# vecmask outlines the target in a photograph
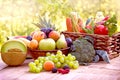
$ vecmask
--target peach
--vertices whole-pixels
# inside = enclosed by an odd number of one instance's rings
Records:
[[[50,71],[55,67],[53,62],[51,61],[47,61],[43,64],[43,68],[47,71]]]
[[[34,33],[32,37],[34,39],[38,41],[38,42],[46,37],[45,33],[41,31],[38,31],[34,32]]]
[[[60,33],[57,31],[51,31],[49,34],[49,38],[51,38],[55,40],[56,42],[60,37]]]
[[[38,41],[34,39],[32,39],[28,45],[29,48],[32,49],[37,49],[38,47]]]

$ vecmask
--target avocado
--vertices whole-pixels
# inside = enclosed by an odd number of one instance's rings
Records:
[[[2,45],[1,50],[1,56],[3,61],[9,66],[16,66],[20,65],[25,61],[27,54],[27,48],[25,44],[21,41],[16,39],[12,40],[9,40]]]

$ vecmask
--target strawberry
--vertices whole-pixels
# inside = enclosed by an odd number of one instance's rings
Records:
[[[60,73],[64,72],[64,69],[60,69],[62,68],[58,69],[58,73]]]
[[[58,73],[67,74],[70,72],[70,69],[58,69]]]

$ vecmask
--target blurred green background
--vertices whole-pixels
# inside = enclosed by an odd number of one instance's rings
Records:
[[[66,30],[65,18],[66,18],[71,11],[76,11],[78,12],[80,16],[83,20],[84,22],[88,17],[93,16],[95,16],[96,12],[99,11],[103,11],[104,15],[109,15],[116,14],[118,22],[118,31],[120,31],[119,29],[120,19],[120,6],[119,4],[120,0],[0,0],[0,46],[6,41],[6,37],[10,36],[25,35],[27,36],[28,35],[33,31],[39,29],[32,23],[37,23],[38,21],[39,16],[44,16],[50,19],[55,26],[57,27],[59,31],[63,31]]]

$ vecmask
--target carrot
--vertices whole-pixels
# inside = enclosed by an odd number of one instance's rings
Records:
[[[82,29],[82,27],[77,24],[75,27],[76,27],[77,31],[77,32],[84,33],[86,32]]]
[[[85,33],[85,32],[82,27],[84,27],[82,25],[83,23],[81,19],[79,17],[78,22],[78,26],[77,26],[80,33]]]
[[[73,32],[72,27],[72,22],[71,18],[67,17],[69,18],[66,18],[66,22],[67,32]]]

